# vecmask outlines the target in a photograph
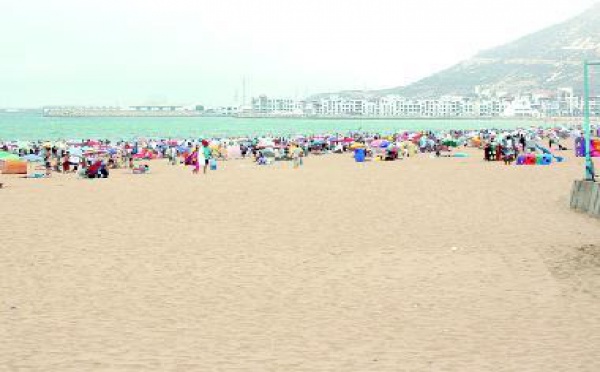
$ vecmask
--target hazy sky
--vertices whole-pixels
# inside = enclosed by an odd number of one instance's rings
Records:
[[[261,94],[301,97],[313,93],[350,89],[374,89],[407,84],[474,55],[479,51],[499,45],[581,13],[597,0],[550,1],[546,0],[422,0],[412,1],[390,0],[163,0],[0,0],[0,107],[63,104],[203,103],[208,105],[231,104],[242,98],[242,77],[247,78],[247,96]]]

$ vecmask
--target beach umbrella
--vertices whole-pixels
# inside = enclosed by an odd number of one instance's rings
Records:
[[[457,141],[451,139],[447,139],[442,142],[443,145],[453,147],[457,147],[458,145]]]
[[[307,141],[306,137],[302,136],[297,136],[292,140],[296,141],[294,142],[303,143]]]
[[[273,141],[268,141],[270,142],[264,141],[266,142],[261,142],[256,146],[259,148],[261,148],[274,147],[275,145]]]
[[[33,154],[29,154],[22,157],[19,159],[29,162],[42,162],[43,160],[41,156]]]
[[[382,145],[383,141],[384,140],[375,140],[370,143],[371,148],[372,147],[380,147]]]
[[[16,155],[15,154],[3,151],[0,151],[0,160],[19,160],[19,157]]]
[[[393,148],[398,148],[398,144],[394,142],[389,142],[389,141],[387,142],[385,147],[382,146],[382,148],[384,148],[388,150],[395,149]]]
[[[268,157],[272,157],[276,154],[274,154],[274,150],[271,148],[267,148],[263,150],[262,151],[263,155]]]
[[[76,147],[70,147],[68,150],[68,152],[72,155],[76,155],[80,156],[84,153],[83,152],[82,148]]]

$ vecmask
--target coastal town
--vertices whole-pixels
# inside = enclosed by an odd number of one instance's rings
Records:
[[[534,118],[579,117],[583,115],[583,97],[574,93],[572,87],[554,91],[520,94],[515,95],[501,92],[479,91],[471,96],[444,96],[429,99],[409,98],[398,95],[390,95],[370,97],[352,97],[341,94],[333,94],[315,98],[299,99],[262,95],[250,98],[250,102],[236,105],[209,107],[202,105],[148,105],[118,106],[67,106],[43,108],[43,115],[56,117],[135,116],[174,116],[178,117],[215,116],[253,118],[286,117],[291,118],[382,118]],[[593,117],[600,116],[600,96],[592,96],[590,100],[590,112]]]

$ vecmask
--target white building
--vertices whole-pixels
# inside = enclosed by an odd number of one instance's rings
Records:
[[[538,110],[534,110],[532,102],[529,98],[523,97],[519,97],[506,104],[503,109],[502,116],[507,117],[538,117],[540,114]]]
[[[252,98],[252,102],[251,106],[254,113],[264,114],[287,113],[298,113],[298,111],[303,112],[304,110],[304,102],[300,101],[296,101],[292,99],[288,98],[269,98],[265,95],[262,95],[256,98]]]
[[[349,98],[336,95],[310,101],[300,101],[287,98],[269,98],[264,95],[253,99],[249,113],[264,115],[295,115],[346,117],[354,116],[377,117],[394,117],[453,118],[492,117],[530,117],[553,116],[568,116],[582,112],[582,103],[580,98],[572,96],[572,92],[563,92],[556,95],[545,93],[535,95],[531,94],[514,97],[507,96],[497,97],[474,98],[457,96],[445,96],[434,99],[411,99],[395,95],[366,99]],[[592,115],[600,115],[600,98],[593,97],[590,104]],[[226,114],[230,114],[230,110],[226,110]]]

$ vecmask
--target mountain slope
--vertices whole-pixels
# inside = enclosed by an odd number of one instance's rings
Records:
[[[573,87],[576,92],[581,91],[582,79],[582,63],[584,59],[600,59],[600,3],[582,14],[570,20],[529,35],[506,45],[482,52],[473,58],[407,86],[375,91],[379,94],[398,94],[409,97],[438,97],[442,95],[473,95],[476,88],[513,93],[541,90],[552,90],[565,87]]]

